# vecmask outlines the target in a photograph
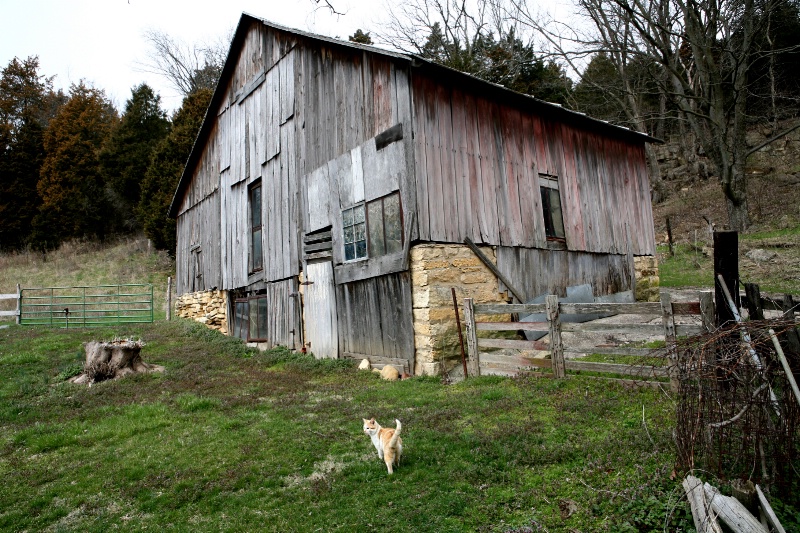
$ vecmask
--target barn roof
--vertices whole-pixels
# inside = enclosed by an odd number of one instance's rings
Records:
[[[536,114],[638,143],[652,142],[661,143],[659,139],[567,109],[558,104],[550,103],[481,79],[474,76],[439,64],[417,55],[395,52],[372,46],[337,39],[283,26],[259,17],[246,13],[242,13],[229,50],[227,58],[200,129],[172,200],[169,211],[170,217],[176,217],[180,201],[191,180],[192,173],[202,153],[202,149],[212,129],[214,114],[225,94],[227,84],[237,63],[235,59],[243,43],[249,27],[252,23],[260,23],[275,30],[343,48],[359,49],[373,54],[389,57],[408,64],[413,68],[434,78],[447,78],[450,82],[496,100],[510,103],[522,109],[528,109]],[[208,110],[214,110],[210,115]]]

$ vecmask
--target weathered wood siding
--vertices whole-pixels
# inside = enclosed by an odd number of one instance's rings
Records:
[[[339,345],[340,353],[360,354],[404,359],[412,363],[409,368],[413,368],[414,352],[414,335],[412,314],[411,281],[409,272],[401,272],[336,286]]]
[[[271,283],[266,283],[259,297],[250,299],[250,338],[265,339],[258,342],[265,342],[267,349],[276,346],[284,346],[298,350],[302,348],[301,325],[301,311],[298,302],[297,279],[289,279]]]
[[[554,294],[565,296],[565,287],[591,283],[594,295],[605,295],[630,290],[632,283],[632,267],[629,256],[614,254],[598,254],[575,251],[504,247],[497,247],[497,267],[523,295],[527,301],[541,295]]]
[[[389,58],[362,51],[327,46],[323,43],[309,42],[297,48],[298,59],[297,102],[298,123],[305,125],[298,133],[297,153],[302,195],[306,206],[303,230],[309,232],[333,225],[334,263],[341,263],[341,210],[362,201],[368,201],[396,190],[400,192],[405,217],[416,208],[413,162],[411,105],[407,70]],[[403,129],[404,138],[378,151],[373,138],[397,124]]]
[[[541,212],[538,174],[558,175],[568,249],[587,252],[623,254],[628,252],[626,226],[630,234],[634,254],[653,254],[655,250],[651,208],[643,145],[601,135],[506,105],[453,87],[441,79],[434,80],[415,72],[413,78],[414,121],[417,198],[420,239],[443,242],[460,242],[467,236],[478,242],[512,247],[547,248]]]
[[[209,290],[220,285],[219,280],[220,271],[219,267],[221,250],[219,244],[220,239],[219,208],[220,196],[217,190],[198,203],[182,213],[177,219],[176,280],[176,288],[179,295],[190,292]],[[200,254],[199,262],[200,270],[196,272],[194,263],[198,260],[195,255]]]

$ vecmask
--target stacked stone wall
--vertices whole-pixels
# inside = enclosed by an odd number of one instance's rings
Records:
[[[636,301],[645,301],[652,302],[659,301],[660,295],[659,296],[660,281],[657,257],[652,256],[636,256],[634,259],[634,266],[636,278],[636,284],[635,297]]]
[[[495,276],[467,246],[455,244],[420,244],[411,248],[411,267],[414,329],[415,335],[415,374],[439,375],[443,364],[448,369],[460,360],[460,349],[451,289],[455,287],[458,304],[461,310],[464,298],[473,298],[476,303],[494,303],[507,301],[507,294],[499,291],[499,285]],[[495,250],[491,247],[481,247],[482,252],[496,263]],[[494,315],[495,320],[509,320],[508,316]]]
[[[176,314],[180,317],[194,320],[203,324],[210,328],[215,329],[224,334],[228,334],[227,307],[227,291],[217,290],[184,294],[176,300]]]

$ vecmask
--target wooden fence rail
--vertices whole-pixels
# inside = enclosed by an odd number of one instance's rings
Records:
[[[4,294],[0,294],[0,300],[16,300],[16,310],[0,310],[0,317],[15,316],[18,324],[19,323],[20,303],[20,287],[18,283],[17,288],[17,293]]]
[[[587,353],[644,356],[650,355],[653,350],[642,348],[595,346],[589,350],[565,345],[561,333],[566,332],[634,333],[660,336],[668,344],[674,342],[676,337],[692,335],[713,329],[714,317],[713,295],[709,290],[700,293],[699,302],[672,302],[668,293],[663,292],[659,303],[559,303],[557,295],[548,295],[544,304],[476,304],[469,298],[464,300],[465,333],[468,355],[468,367],[470,375],[492,374],[499,375],[513,375],[520,371],[550,368],[556,378],[564,377],[567,370],[597,372],[646,377],[669,377],[669,367],[589,362],[566,358],[565,353]],[[615,324],[609,323],[565,323],[560,318],[564,313],[609,315],[628,314],[641,316],[638,323]],[[540,331],[549,334],[549,344],[539,340],[500,339],[479,337],[478,332],[513,331]],[[548,318],[545,322],[495,321],[478,321],[475,316],[506,315],[513,313],[523,316],[542,313]],[[550,352],[550,359],[494,352],[485,349],[506,349]],[[702,325],[675,324],[675,316],[700,316]],[[660,316],[662,324],[644,323]]]

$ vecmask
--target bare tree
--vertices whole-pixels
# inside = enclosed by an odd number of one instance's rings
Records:
[[[714,167],[725,195],[730,228],[742,230],[749,226],[745,165],[746,158],[753,151],[746,144],[747,106],[750,69],[756,57],[770,52],[758,49],[755,36],[764,29],[758,25],[773,5],[772,1],[736,0],[578,0],[579,9],[589,23],[587,32],[581,33],[572,26],[545,25],[531,15],[526,0],[515,0],[514,16],[542,33],[556,52],[580,73],[580,60],[598,52],[608,53],[623,80],[630,80],[625,69],[637,58],[658,65],[658,73],[654,77],[664,95],[677,105],[682,117]],[[636,106],[635,92],[629,86],[622,101],[633,124],[640,130],[643,116]]]
[[[219,79],[227,54],[231,38],[219,38],[214,41],[203,44],[188,44],[159,30],[151,29],[145,32],[144,37],[150,46],[149,56],[147,62],[139,64],[143,71],[156,74],[165,78],[184,96],[192,93],[201,88],[207,88],[214,89]]]

